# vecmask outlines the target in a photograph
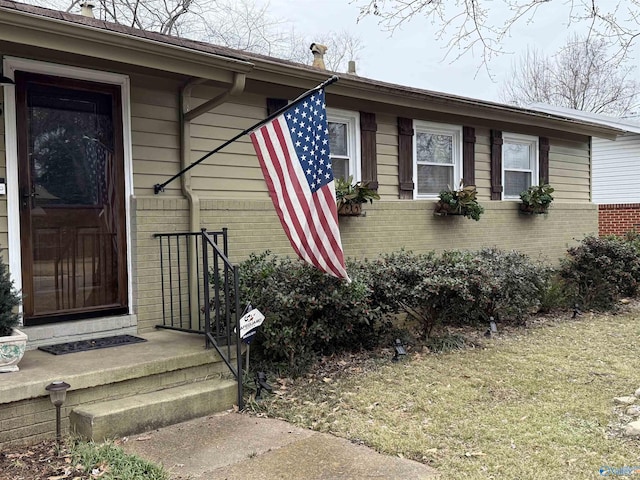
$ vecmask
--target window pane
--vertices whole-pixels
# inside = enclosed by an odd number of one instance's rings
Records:
[[[531,172],[518,172],[506,171],[505,174],[505,196],[513,196],[518,197],[522,191],[527,190],[531,185]]]
[[[453,188],[453,166],[422,165],[418,165],[418,194],[423,195],[431,194],[435,195],[439,194],[442,190],[446,190],[449,188]]]
[[[335,158],[332,157],[332,167],[334,178],[341,178],[348,179],[349,175],[349,159]]]
[[[504,143],[503,148],[503,153],[504,169],[523,169],[527,170],[531,169],[531,157],[530,153],[531,145],[529,144],[513,143]]]
[[[452,153],[453,137],[450,135],[442,135],[430,133],[419,132],[417,135],[417,161],[423,162],[449,164],[453,163]]]
[[[330,146],[330,150],[331,154],[343,156],[348,156],[347,141],[347,125],[343,123],[330,122],[328,123]]]

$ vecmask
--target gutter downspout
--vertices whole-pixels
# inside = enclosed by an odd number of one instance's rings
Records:
[[[242,93],[244,89],[246,77],[244,73],[234,72],[233,83],[226,91],[193,109],[189,109],[189,101],[193,87],[207,81],[200,78],[190,80],[180,89],[179,96],[180,132],[180,160],[181,168],[187,168],[191,162],[191,121],[197,117],[209,111],[226,102],[230,96]],[[182,192],[189,203],[189,232],[200,232],[201,222],[200,197],[192,190],[191,179],[191,171],[183,173],[181,180]],[[198,284],[199,280],[194,273],[198,271],[196,267],[198,259],[195,238],[192,238],[189,250],[189,267],[193,273],[189,279],[189,287],[194,297],[191,302],[191,329],[200,329],[198,323],[200,315],[197,300]]]

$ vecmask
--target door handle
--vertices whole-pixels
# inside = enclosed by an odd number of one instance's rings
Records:
[[[35,198],[40,195],[34,191],[29,192],[27,189],[24,189],[22,195],[21,194],[22,200],[22,206],[26,208],[30,203],[30,199]]]

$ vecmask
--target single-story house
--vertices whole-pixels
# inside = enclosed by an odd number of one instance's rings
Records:
[[[640,171],[637,165],[640,154],[640,121],[632,119],[615,118],[599,114],[572,109],[541,104],[534,104],[531,108],[557,115],[563,115],[569,118],[587,121],[616,128],[622,131],[615,139],[592,137],[592,202],[598,205],[599,217],[599,235],[623,235],[629,231],[640,231],[640,194],[635,187],[640,181]]]
[[[250,138],[244,137],[166,186],[164,191],[155,195],[153,188],[228,139],[266,117],[268,113],[327,79],[331,73],[313,67],[110,23],[88,17],[0,0],[0,58],[5,78],[0,119],[0,173],[6,187],[0,194],[0,246],[17,288],[23,292],[23,319],[30,349],[49,344],[123,334],[136,334],[148,338],[147,346],[136,345],[63,356],[64,361],[40,351],[28,351],[19,372],[2,375],[0,383],[0,444],[51,435],[54,424],[44,387],[52,380],[66,380],[71,386],[62,424],[85,433],[101,419],[116,424],[103,410],[132,391],[140,398],[153,391],[148,381],[132,390],[132,382],[171,370],[173,377],[153,381],[164,387],[186,388],[190,380],[179,368],[199,368],[194,377],[210,377],[200,351],[182,354],[181,360],[153,362],[150,344],[167,351],[186,341],[184,333],[154,331],[166,315],[165,269],[172,256],[162,256],[158,234],[227,229],[228,256],[235,263],[265,249],[284,256],[293,254],[271,202]],[[381,197],[360,216],[339,220],[346,257],[369,257],[403,248],[416,251],[494,247],[518,250],[555,261],[582,236],[598,232],[597,207],[592,203],[591,137],[615,138],[622,130],[599,123],[342,74],[339,81],[325,90],[333,160],[336,173],[372,183]],[[432,214],[439,191],[461,181],[476,188],[485,212],[479,222]],[[519,215],[519,192],[538,182],[550,182],[555,188],[555,201],[548,215]],[[129,430],[160,424],[152,419]],[[125,428],[104,434],[126,434]],[[203,311],[189,307],[196,318]],[[131,358],[124,352],[145,352]]]

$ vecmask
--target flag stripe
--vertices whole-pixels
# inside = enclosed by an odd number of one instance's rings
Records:
[[[329,254],[325,246],[329,240],[324,227],[326,223],[314,221],[314,213],[317,217],[322,211],[321,206],[317,204],[318,195],[310,195],[310,191],[305,193],[304,190],[308,190],[308,184],[305,183],[301,184],[298,180],[302,174],[295,170],[301,170],[299,163],[294,164],[288,154],[288,149],[284,149],[287,161],[287,165],[290,169],[290,178],[296,183],[294,191],[304,193],[298,196],[298,201],[306,203],[306,208],[303,208],[304,216],[299,216],[300,219],[305,221],[303,227],[304,233],[310,233],[314,241],[310,246],[314,251],[314,257],[317,250],[320,255],[320,259],[326,259],[331,261],[331,268],[335,275],[339,277],[339,269],[333,263],[333,256]],[[290,137],[284,137],[281,128],[281,124],[278,123],[274,125],[279,140],[289,147]],[[310,198],[313,203],[307,203]],[[324,270],[326,266],[320,267]],[[317,227],[322,227],[319,231]],[[322,264],[326,264],[323,260]],[[325,187],[319,190],[325,189]]]
[[[311,206],[307,201],[310,196],[304,194],[304,187],[298,180],[298,175],[290,155],[286,139],[282,134],[280,122],[276,121],[264,128],[270,135],[264,136],[265,145],[272,158],[277,159],[274,164],[278,182],[283,188],[277,190],[282,194],[287,211],[283,218],[290,232],[295,233],[295,240],[300,246],[305,255],[305,260],[324,271],[330,270],[336,276],[340,275],[333,266],[329,266],[322,255],[327,253],[317,248],[323,244],[319,242],[317,231],[309,221]],[[279,143],[274,144],[270,139],[276,137]],[[310,234],[313,242],[309,242],[308,238]],[[276,149],[275,145],[286,147]]]
[[[289,231],[295,234],[295,241],[300,247],[305,256],[305,260],[319,268],[326,269],[326,265],[321,264],[313,249],[307,240],[304,230],[300,222],[303,217],[302,213],[309,208],[308,204],[299,202],[304,196],[294,193],[301,188],[301,185],[292,183],[296,180],[295,174],[292,174],[289,167],[290,159],[286,149],[279,149],[277,155],[270,137],[272,136],[265,136],[265,144],[271,156],[278,162],[274,164],[278,182],[282,187],[279,191],[283,197],[286,214],[283,218],[289,227]],[[277,127],[277,121],[269,126]],[[278,135],[274,132],[267,132],[273,135]],[[267,131],[270,127],[264,127]]]
[[[305,261],[334,276],[350,281],[345,268],[335,201],[335,191],[328,146],[328,133],[323,91],[311,94],[293,105],[278,117],[252,132],[251,137],[275,208],[284,230],[296,254]]]

